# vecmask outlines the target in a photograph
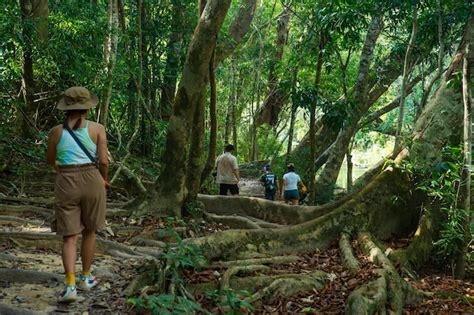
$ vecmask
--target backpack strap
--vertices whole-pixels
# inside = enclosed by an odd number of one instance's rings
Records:
[[[67,130],[71,136],[75,141],[81,149],[87,156],[91,161],[92,163],[96,163],[96,160],[89,151],[78,138],[77,136],[66,123],[64,123],[63,128]]]

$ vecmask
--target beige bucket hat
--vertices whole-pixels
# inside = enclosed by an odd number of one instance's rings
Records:
[[[69,110],[86,110],[96,106],[99,101],[97,96],[85,88],[83,87],[71,87],[66,90],[63,94],[57,105],[57,109],[66,111]]]

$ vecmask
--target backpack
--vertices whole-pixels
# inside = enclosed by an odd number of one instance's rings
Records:
[[[265,190],[269,192],[275,191],[276,187],[275,183],[276,179],[276,177],[274,174],[270,173],[269,173],[262,176],[262,181],[264,184]]]

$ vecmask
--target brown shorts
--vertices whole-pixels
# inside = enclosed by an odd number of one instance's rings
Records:
[[[80,167],[62,168],[57,175],[55,185],[55,200],[56,230],[52,229],[59,235],[67,236],[81,233],[83,229],[92,230],[97,230],[103,228],[105,224],[106,194],[103,178],[95,166],[87,166],[85,167]]]

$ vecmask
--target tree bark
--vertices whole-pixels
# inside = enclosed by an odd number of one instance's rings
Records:
[[[217,150],[217,132],[218,128],[217,115],[217,95],[216,91],[215,66],[215,50],[211,56],[211,60],[209,64],[209,74],[210,96],[210,104],[209,108],[210,122],[210,133],[209,142],[208,157],[205,165],[203,170],[201,174],[201,178],[200,182],[203,183],[205,179],[209,176],[214,166]]]
[[[47,41],[48,33],[48,19],[49,13],[48,0],[20,0],[20,7],[23,24],[22,34],[24,39],[23,57],[22,91],[25,104],[22,114],[21,128],[24,136],[30,138],[33,134],[32,129],[36,129],[37,111],[34,94],[35,92],[35,81],[33,71],[34,60],[33,59],[33,47],[39,44],[43,44]]]
[[[104,60],[106,68],[106,82],[104,91],[102,101],[99,107],[99,113],[98,122],[107,127],[109,107],[112,94],[113,80],[113,75],[116,61],[118,38],[118,9],[117,0],[109,0],[108,7],[108,33],[105,41],[104,50]]]
[[[163,84],[161,92],[160,108],[161,118],[165,120],[168,120],[172,114],[173,103],[175,95],[177,79],[179,71],[179,63],[181,55],[181,47],[184,33],[183,30],[183,15],[185,11],[185,8],[181,0],[171,0],[172,7],[171,10],[173,12],[170,25],[171,31],[167,47],[167,56],[163,78]]]
[[[412,30],[410,39],[407,48],[405,56],[402,81],[400,91],[400,101],[398,119],[395,140],[394,148],[394,152],[399,151],[401,143],[402,132],[403,126],[405,102],[405,87],[407,83],[410,70],[410,61],[411,55],[415,41],[417,30],[418,25],[417,20],[417,10],[416,5],[414,5],[412,17]]]
[[[315,167],[316,153],[316,141],[315,137],[316,131],[316,104],[311,104],[310,115],[310,158],[309,181],[310,200],[313,204],[315,201],[315,175],[316,171]],[[316,71],[314,85],[315,90],[318,96],[320,95],[319,87],[321,79],[322,71],[322,67],[324,59],[324,49],[326,44],[325,31],[321,29],[321,34],[319,40],[319,49],[317,61],[316,66]]]
[[[338,135],[335,142],[330,151],[329,158],[316,182],[316,202],[326,202],[332,198],[334,186],[346,151],[349,144],[357,129],[359,121],[368,108],[367,92],[368,88],[368,77],[370,65],[377,40],[383,28],[383,16],[374,16],[371,21],[364,46],[361,54],[358,75],[358,79],[354,91],[353,97],[356,107],[349,113],[349,117],[346,121],[345,125]]]
[[[277,29],[277,37],[275,46],[276,50],[273,60],[271,61],[268,80],[268,94],[263,105],[257,115],[256,123],[258,127],[264,124],[268,124],[274,128],[277,124],[281,110],[288,98],[288,93],[282,90],[279,84],[280,82],[277,72],[277,66],[282,60],[284,52],[284,49],[287,43],[289,31],[291,14],[291,6],[286,4],[285,10],[279,17]]]
[[[474,65],[474,55],[471,51],[471,42],[466,45],[463,61],[462,82],[462,89],[464,109],[464,117],[463,122],[464,126],[463,131],[463,139],[464,165],[461,180],[461,208],[465,211],[464,215],[461,215],[462,219],[461,225],[463,230],[463,239],[460,243],[460,247],[455,258],[455,263],[454,274],[455,278],[462,279],[465,275],[466,256],[469,242],[471,241],[470,225],[471,219],[471,180],[472,158],[471,154],[472,146],[472,99],[470,90],[471,76],[471,72]]]
[[[293,143],[294,130],[295,120],[296,120],[297,106],[296,107],[293,101],[292,104],[291,109],[290,124],[288,134],[288,143],[286,157],[285,164],[288,164],[291,160],[291,155]],[[295,92],[297,81],[299,67],[295,67],[293,74],[292,90],[293,88],[292,94],[296,93]]]
[[[209,0],[201,15],[190,44],[180,83],[174,104],[173,113],[169,123],[165,151],[163,157],[163,163],[164,167],[158,180],[159,186],[158,197],[155,201],[159,209],[180,217],[182,204],[185,199],[185,189],[190,133],[196,108],[202,100],[201,96],[206,84],[210,59],[216,44],[216,37],[221,27],[230,4],[230,0]]]
[[[229,38],[223,38],[218,41],[216,49],[215,66],[219,64],[233,53],[238,46],[242,41],[244,37],[248,32],[250,28],[255,12],[257,0],[240,0],[239,6],[237,14],[233,20],[229,28]]]

